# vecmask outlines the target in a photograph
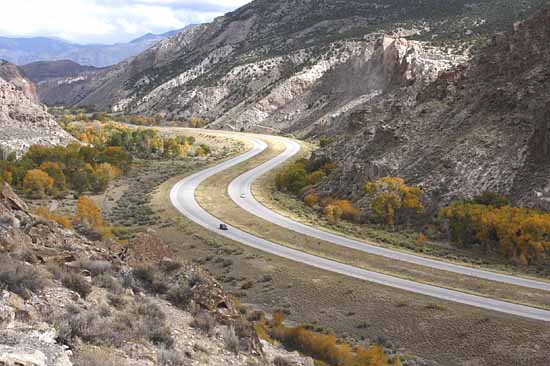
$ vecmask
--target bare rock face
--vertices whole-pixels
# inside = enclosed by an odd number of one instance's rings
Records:
[[[35,144],[50,146],[55,145],[65,145],[76,140],[66,132],[60,128],[44,106],[39,104],[31,82],[21,77],[14,65],[2,64],[0,69],[0,158],[5,158],[10,152],[16,152],[19,156],[31,146]]]
[[[278,0],[256,0],[208,24],[190,27],[133,58],[105,70],[39,83],[39,94],[46,104],[91,105],[116,111],[157,114],[183,124],[193,117],[202,117],[213,123],[212,127],[266,131],[302,130],[325,115],[342,113],[356,106],[356,100],[342,106],[342,99],[347,96],[314,92],[323,76],[352,57],[363,54],[369,59],[373,39],[384,33],[397,37],[414,36],[418,39],[436,41],[439,45],[450,41],[468,41],[503,28],[520,15],[530,13],[540,5],[540,0],[528,0],[511,7],[499,0],[475,1],[456,1],[445,5],[439,0],[425,0],[418,2],[393,1],[381,6],[377,1],[357,0]],[[404,44],[395,44],[388,38],[382,46],[388,51],[384,61],[389,69],[393,68],[392,62],[403,57],[400,53],[409,47]],[[392,74],[382,74],[385,79]]]
[[[23,92],[26,97],[35,102],[38,103],[39,101],[36,89],[34,84],[25,78],[22,74],[21,70],[15,65],[2,60],[0,60],[0,78],[14,85]]]
[[[46,331],[14,329],[4,329],[0,331],[0,364],[8,366],[72,366],[70,359],[71,352],[64,347],[57,344],[55,339],[56,333],[54,329]]]
[[[547,46],[550,41],[550,16],[547,10],[524,22],[516,24],[513,31],[496,35],[487,46],[477,51],[471,62],[452,68],[434,68],[435,74],[422,67],[427,62],[417,62],[418,57],[408,60],[402,57],[403,65],[409,65],[396,74],[382,72],[386,79],[399,80],[398,84],[413,86],[396,88],[383,92],[337,119],[333,126],[320,131],[336,136],[336,142],[319,152],[340,164],[341,170],[324,186],[325,190],[361,201],[365,181],[388,175],[401,176],[411,183],[421,185],[435,202],[444,204],[455,198],[470,198],[485,191],[492,191],[511,196],[515,204],[550,209],[549,189],[550,163],[548,156],[548,106],[550,102],[550,81],[546,66],[550,61],[550,54]],[[400,47],[394,47],[389,55],[404,54],[398,52]],[[392,65],[394,57],[382,57]]]

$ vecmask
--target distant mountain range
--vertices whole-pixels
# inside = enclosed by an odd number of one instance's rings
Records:
[[[0,59],[4,59],[18,65],[23,65],[40,61],[46,61],[69,60],[82,65],[98,67],[103,67],[116,64],[123,60],[138,54],[157,43],[159,41],[176,34],[180,30],[175,30],[162,34],[155,34],[149,33],[127,43],[119,43],[111,45],[96,44],[84,45],[72,43],[61,39],[41,37],[27,38],[18,38],[0,37]]]

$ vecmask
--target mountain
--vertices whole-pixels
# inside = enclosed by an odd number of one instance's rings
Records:
[[[84,66],[69,60],[60,60],[58,61],[43,61],[35,62],[21,66],[20,68],[28,79],[35,83],[50,79],[59,78],[74,77],[85,72],[100,70],[98,68],[91,66]]]
[[[441,73],[436,80],[415,91],[402,82],[399,87],[377,95],[316,128],[315,134],[332,136],[333,142],[316,153],[339,163],[340,169],[323,186],[323,190],[353,199],[361,205],[364,198],[363,188],[366,181],[386,176],[400,176],[409,182],[422,186],[436,204],[444,204],[456,198],[471,198],[486,191],[495,192],[509,196],[514,204],[550,210],[550,144],[550,74],[547,66],[550,62],[550,10],[546,9],[525,21],[515,23],[507,33],[498,33],[465,64]],[[407,75],[413,70],[409,67],[399,69],[398,75]]]
[[[0,58],[19,65],[43,61],[69,60],[82,65],[101,67],[109,66],[117,63],[125,59],[136,55],[163,39],[172,35],[178,31],[172,31],[161,35],[149,34],[126,43],[119,43],[111,45],[94,44],[88,45],[83,45],[71,43],[60,39],[42,37],[26,38],[18,38],[0,37]]]
[[[171,119],[186,121],[193,116],[200,116],[215,122],[217,126],[229,124],[235,128],[255,128],[259,125],[277,129],[287,129],[292,122],[285,122],[285,115],[275,121],[269,119],[273,112],[295,103],[307,92],[330,70],[345,62],[352,56],[364,54],[382,34],[422,41],[445,48],[457,48],[483,40],[494,31],[500,31],[511,25],[514,20],[526,16],[547,1],[531,0],[512,3],[506,0],[473,1],[459,0],[446,1],[436,0],[387,0],[383,2],[356,0],[323,0],[314,2],[305,0],[257,0],[208,24],[193,26],[161,42],[137,56],[100,73],[84,77],[77,81],[72,79],[39,86],[45,92],[40,92],[47,104],[92,105],[119,111],[162,114]]]
[[[55,145],[66,145],[71,142],[77,141],[62,129],[48,112],[46,107],[39,104],[33,84],[23,77],[18,67],[4,61],[0,61],[0,158],[5,158],[14,151],[19,156],[32,145],[37,144],[50,146]]]
[[[175,30],[164,33],[159,35],[151,33],[148,33],[142,36],[131,41],[129,42],[132,43],[139,43],[147,41],[152,41],[156,43],[157,42],[161,40],[175,35],[183,30],[184,29],[178,29],[180,30]]]
[[[257,0],[210,23],[189,28],[136,56],[106,70],[75,79],[57,80],[39,85],[40,94],[48,104],[91,105],[115,111],[161,115],[185,125],[194,115],[208,119],[210,127],[289,133],[307,137],[332,136],[335,142],[320,152],[341,165],[342,169],[325,188],[360,202],[365,180],[387,175],[398,175],[423,186],[435,202],[444,203],[456,197],[469,197],[488,190],[511,195],[515,203],[537,207],[549,205],[550,188],[546,187],[545,146],[539,138],[547,136],[542,117],[547,110],[546,56],[547,42],[543,8],[548,2],[535,0],[516,2],[497,0],[482,1],[388,0],[383,2],[344,0],[305,1],[287,0]],[[539,12],[538,16],[525,23],[516,22]]]

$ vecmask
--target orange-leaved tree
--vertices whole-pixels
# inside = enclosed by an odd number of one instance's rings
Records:
[[[307,206],[312,207],[316,205],[319,201],[318,195],[314,192],[307,194],[304,198],[304,202]]]
[[[391,362],[381,347],[377,346],[372,346],[367,349],[359,346],[353,347],[344,343],[339,343],[336,337],[332,333],[327,334],[317,333],[302,326],[292,327],[286,327],[283,323],[283,319],[281,314],[274,314],[269,333],[270,337],[281,342],[289,348],[297,350],[306,355],[310,356],[324,364],[335,366],[377,366],[400,365],[399,357],[397,357]]]
[[[37,198],[43,198],[46,194],[50,192],[54,184],[54,179],[50,177],[47,173],[39,169],[32,169],[27,172],[24,178],[23,185],[24,190],[29,196]]]
[[[65,228],[68,229],[72,228],[72,226],[68,217],[56,213],[48,210],[47,208],[43,207],[39,207],[36,211],[36,215],[43,218],[47,220],[53,221],[61,225]]]
[[[455,202],[447,207],[440,209],[439,219],[447,220],[452,239],[456,242],[466,246],[473,244],[479,244],[487,251],[499,252],[508,258],[516,259],[525,264],[530,264],[546,257],[550,250],[550,214],[531,209],[513,207],[506,205],[501,207],[465,202]]]
[[[367,183],[365,187],[365,193],[371,197],[371,207],[372,215],[378,220],[384,222],[389,225],[408,223],[416,216],[424,212],[425,208],[422,202],[423,196],[423,192],[419,187],[406,185],[403,179],[396,177],[385,177],[376,181]]]
[[[96,233],[104,237],[108,237],[111,235],[110,228],[106,226],[99,209],[95,203],[91,198],[85,196],[81,196],[78,200],[77,205],[77,211],[75,217],[75,221],[78,222],[86,229]]]
[[[59,163],[47,161],[40,165],[40,169],[48,174],[54,181],[54,190],[56,194],[62,193],[67,190],[67,181],[64,173],[60,164]]]

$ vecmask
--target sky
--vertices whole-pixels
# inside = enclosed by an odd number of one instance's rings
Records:
[[[251,1],[252,0],[0,0],[0,36],[15,37],[28,37],[37,36],[56,37],[79,43],[111,43],[128,41],[150,32],[156,34],[182,28],[187,25],[208,22]]]

